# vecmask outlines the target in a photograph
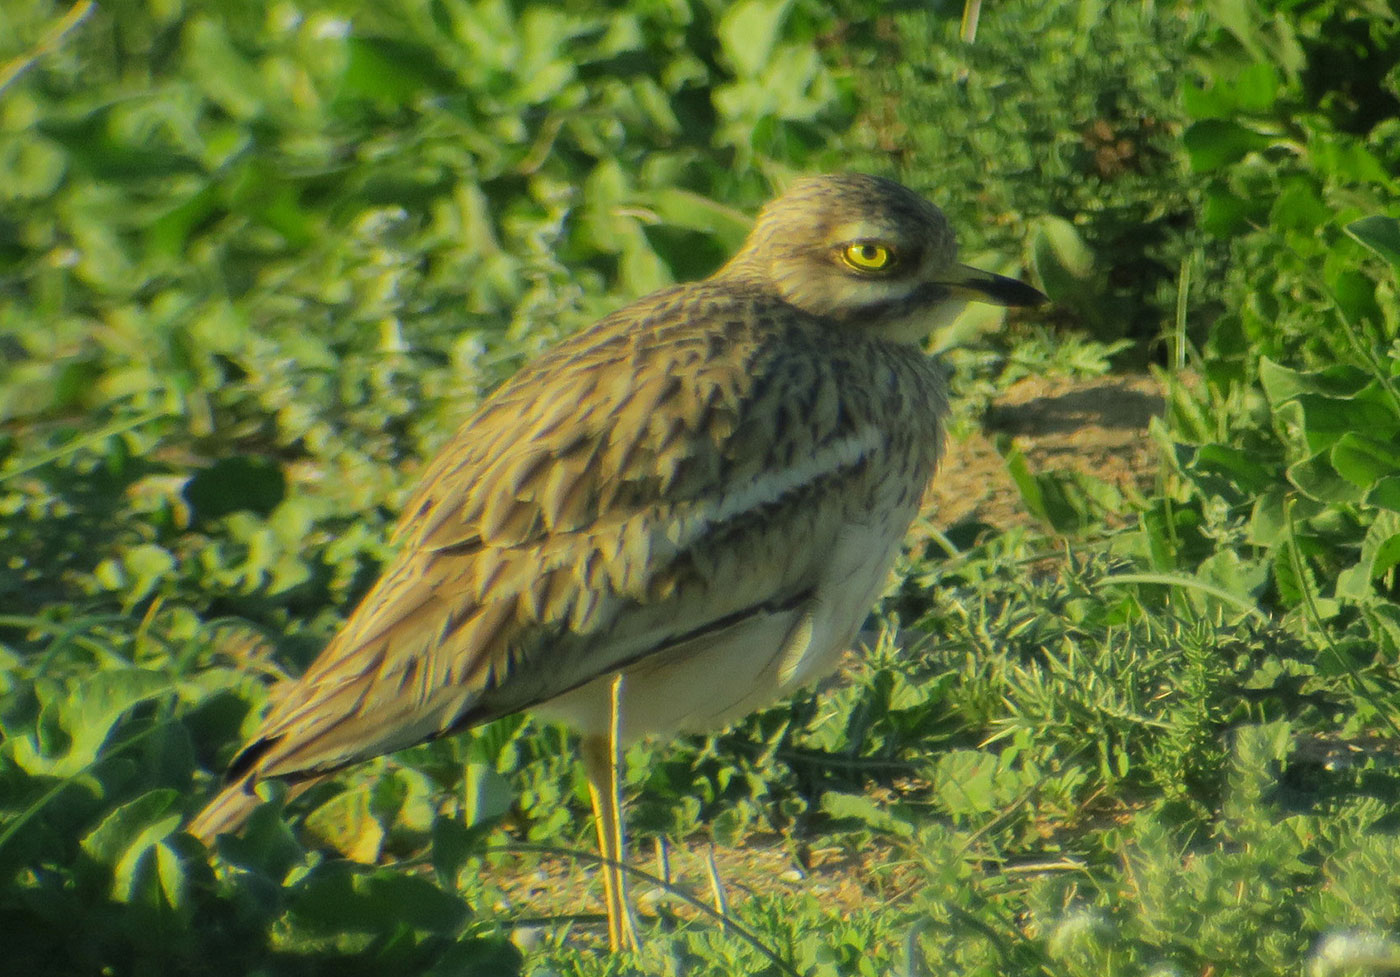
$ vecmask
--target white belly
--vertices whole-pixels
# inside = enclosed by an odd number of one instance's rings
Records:
[[[755,616],[718,634],[663,650],[625,670],[621,702],[622,738],[630,741],[650,734],[677,731],[702,731],[719,728],[784,696],[833,670],[883,589],[912,512],[888,512],[877,526],[854,526],[842,533],[812,599],[798,607]],[[568,724],[585,736],[607,736],[613,675],[606,675],[531,709],[539,717]]]

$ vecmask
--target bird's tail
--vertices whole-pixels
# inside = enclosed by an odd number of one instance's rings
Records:
[[[220,834],[236,832],[242,828],[255,809],[265,801],[253,791],[254,781],[251,774],[226,785],[212,801],[204,807],[188,826],[187,831],[210,847]]]

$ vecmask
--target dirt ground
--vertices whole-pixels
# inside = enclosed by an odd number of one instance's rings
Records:
[[[1165,409],[1161,388],[1151,375],[1127,375],[1084,380],[1028,378],[1010,387],[988,413],[980,430],[950,441],[944,464],[926,500],[938,525],[949,526],[970,519],[998,528],[1035,524],[1035,518],[1027,512],[993,440],[1009,434],[1023,451],[1033,472],[1054,469],[1084,472],[1124,489],[1148,490],[1157,473],[1157,452],[1147,433],[1150,420]],[[711,905],[714,877],[731,905],[753,893],[806,892],[837,908],[896,902],[918,882],[918,867],[901,862],[899,853],[876,846],[856,854],[835,848],[810,850],[803,868],[781,838],[749,837],[741,848],[713,848],[701,839],[668,846],[668,871],[674,885]],[[601,886],[592,866],[580,860],[549,858],[505,882],[500,914],[520,920],[515,939],[527,944],[566,920],[578,925],[572,932],[586,940],[603,939]],[[643,920],[656,915],[695,918],[699,912],[652,883],[633,882],[634,901]],[[654,875],[663,875],[654,851],[633,852],[637,866]]]
[[[993,441],[998,434],[1010,435],[1025,454],[1032,471],[1065,470],[1090,474],[1119,488],[1149,489],[1157,471],[1157,449],[1147,434],[1150,418],[1161,415],[1165,403],[1157,380],[1149,375],[1138,374],[1085,380],[1026,378],[1009,388],[984,419],[983,429],[963,439],[950,439],[945,460],[927,498],[936,513],[936,522],[947,527],[971,518],[1001,528],[1034,523],[1034,517],[1026,511]]]

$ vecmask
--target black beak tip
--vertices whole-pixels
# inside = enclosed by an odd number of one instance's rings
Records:
[[[986,289],[988,296],[1000,304],[1010,307],[1034,307],[1049,303],[1049,297],[1034,287],[1016,279],[999,276]]]

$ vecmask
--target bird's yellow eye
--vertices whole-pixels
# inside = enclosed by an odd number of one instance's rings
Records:
[[[850,243],[842,249],[841,255],[844,262],[850,267],[860,272],[873,273],[888,271],[895,263],[894,253],[888,246],[870,241]]]

